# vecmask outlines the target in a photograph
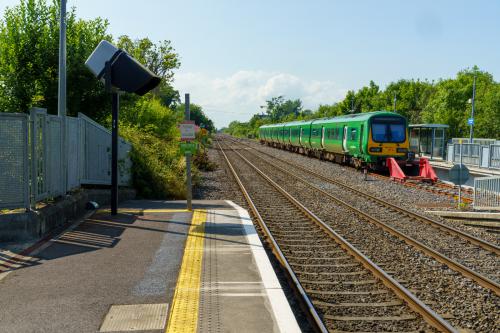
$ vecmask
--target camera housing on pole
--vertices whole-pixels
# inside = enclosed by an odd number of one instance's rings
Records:
[[[105,83],[106,92],[112,93],[112,163],[111,186],[111,214],[116,216],[118,203],[118,128],[119,106],[119,91],[134,93],[141,96],[152,90],[161,82],[161,78],[157,76],[127,53],[107,41],[102,40],[87,60],[85,64],[94,75]]]

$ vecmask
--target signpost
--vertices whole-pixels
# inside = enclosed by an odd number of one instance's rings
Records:
[[[191,169],[191,157],[193,149],[192,145],[197,145],[194,143],[190,143],[191,140],[195,139],[195,126],[194,121],[190,121],[190,97],[189,93],[185,93],[185,121],[180,124],[179,128],[181,132],[181,140],[186,142],[182,142],[180,148],[184,152],[186,160],[186,190],[187,208],[190,212],[192,209],[192,192]]]
[[[180,148],[181,154],[183,154],[185,155],[189,153],[192,155],[194,155],[198,150],[198,145],[197,143],[189,142],[181,142],[180,144]]]
[[[181,134],[181,140],[183,141],[187,141],[194,140],[195,138],[195,122],[188,119],[180,123],[179,127]],[[187,117],[187,112],[186,115]]]

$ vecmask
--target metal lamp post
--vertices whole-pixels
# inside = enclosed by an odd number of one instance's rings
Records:
[[[469,118],[468,122],[470,126],[470,141],[471,145],[473,143],[474,127],[474,119],[475,105],[475,101],[476,81],[476,75],[474,75],[473,84],[473,90],[471,104],[471,118]]]
[[[59,60],[58,83],[58,115],[61,119],[61,128],[62,166],[64,193],[67,191],[67,153],[66,130],[66,78],[66,6],[67,0],[60,0],[60,23],[59,46]]]

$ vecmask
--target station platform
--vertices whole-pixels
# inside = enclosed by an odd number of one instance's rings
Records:
[[[472,175],[473,174],[480,176],[500,176],[500,169],[482,168],[474,166],[467,165],[467,167]],[[450,163],[446,161],[440,160],[431,160],[429,161],[432,166],[437,168],[449,170],[453,167],[453,163]]]
[[[300,328],[246,210],[229,201],[193,201],[194,212],[185,210],[185,202],[170,201],[129,201],[120,205],[118,216],[111,216],[106,209],[99,210],[91,216],[74,224],[60,234],[33,247],[30,253],[0,252],[0,332],[300,332]]]

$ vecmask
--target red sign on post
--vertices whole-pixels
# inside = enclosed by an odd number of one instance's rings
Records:
[[[183,141],[187,141],[194,140],[195,138],[195,123],[194,121],[184,120],[179,126],[179,127],[181,134],[181,140]]]

